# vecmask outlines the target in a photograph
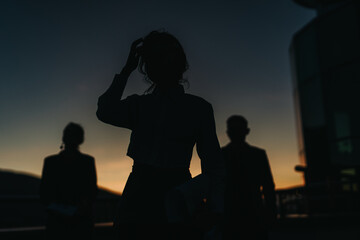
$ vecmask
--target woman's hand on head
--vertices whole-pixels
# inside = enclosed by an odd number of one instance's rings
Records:
[[[130,74],[133,71],[138,67],[139,61],[140,56],[139,51],[141,48],[141,46],[138,46],[143,42],[143,38],[141,38],[136,40],[132,43],[129,55],[125,66],[123,70],[124,70]]]

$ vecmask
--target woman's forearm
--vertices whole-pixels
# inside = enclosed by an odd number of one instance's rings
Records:
[[[120,100],[124,91],[128,79],[131,73],[131,72],[124,68],[120,73],[115,75],[113,80],[111,84],[104,94],[102,94],[99,98],[99,100],[103,98],[114,100]]]
[[[123,94],[126,84],[131,72],[124,67],[120,74],[116,74],[110,87],[99,97],[98,102],[98,108],[96,114],[98,119],[102,122],[121,127],[132,129],[133,127],[133,113],[136,108],[136,102],[133,97],[129,97],[125,99],[122,99]]]

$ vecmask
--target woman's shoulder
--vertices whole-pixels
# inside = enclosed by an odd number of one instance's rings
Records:
[[[198,105],[205,107],[212,107],[211,103],[210,103],[206,100],[203,98],[192,94],[186,93],[185,92],[184,96],[187,101],[193,104]]]

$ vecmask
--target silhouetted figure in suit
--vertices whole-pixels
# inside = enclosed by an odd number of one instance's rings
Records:
[[[115,225],[120,239],[167,239],[173,237],[184,239],[191,239],[194,235],[190,234],[188,221],[169,226],[165,203],[169,191],[191,179],[189,168],[193,150],[195,143],[202,163],[202,172],[211,179],[211,195],[209,199],[210,210],[214,213],[215,218],[223,213],[223,193],[225,181],[224,167],[221,152],[216,133],[213,111],[211,104],[199,97],[185,93],[182,84],[183,80],[183,73],[187,70],[188,66],[184,50],[178,40],[173,36],[166,32],[153,31],[146,36],[133,42],[127,62],[120,74],[116,74],[110,87],[98,100],[97,117],[103,122],[119,127],[126,128],[132,131],[127,155],[134,160],[133,168],[123,192]],[[129,76],[137,68],[152,85],[144,95],[133,95],[123,98],[123,93]]]
[[[82,153],[78,149],[80,144],[84,142],[84,133],[83,129],[80,125],[73,123],[69,123],[65,128],[63,132],[63,143],[61,147],[62,151],[58,154],[46,157],[44,163],[40,188],[40,197],[43,204],[47,207],[48,215],[46,227],[46,239],[91,239],[93,226],[92,213],[93,203],[95,199],[97,191],[97,179],[96,174],[95,161],[93,157]]]
[[[247,121],[244,117],[235,115],[230,117],[227,121],[227,134],[231,141],[228,145],[222,148],[223,155],[226,163],[227,175],[227,181],[225,195],[225,239],[267,239],[267,225],[276,218],[276,207],[274,185],[272,174],[265,150],[249,145],[245,140],[250,131],[248,127]]]

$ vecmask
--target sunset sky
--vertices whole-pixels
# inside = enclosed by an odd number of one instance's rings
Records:
[[[302,184],[302,176],[294,171],[294,166],[299,163],[292,90],[292,85],[288,50],[293,34],[315,17],[315,12],[297,5],[290,0],[243,0],[201,1],[138,0],[124,1],[117,0],[27,1],[0,1],[1,50],[0,87],[0,169],[28,172],[40,176],[44,157],[59,152],[63,127],[71,121],[81,124],[85,130],[85,141],[80,150],[95,157],[97,166],[98,184],[121,193],[133,162],[126,154],[130,131],[104,124],[95,118],[97,99],[106,89],[111,82],[114,74],[120,71],[126,60],[131,42],[153,30],[164,29],[177,37],[184,47],[190,67],[185,75],[190,83],[186,92],[203,97],[213,104],[219,141],[222,146],[228,143],[226,132],[226,119],[233,114],[242,114],[248,119],[251,132],[248,139],[249,143],[267,150],[277,189]],[[148,87],[141,74],[135,72],[129,80],[124,96],[143,93]],[[191,168],[193,176],[200,173],[200,163],[195,150]]]

